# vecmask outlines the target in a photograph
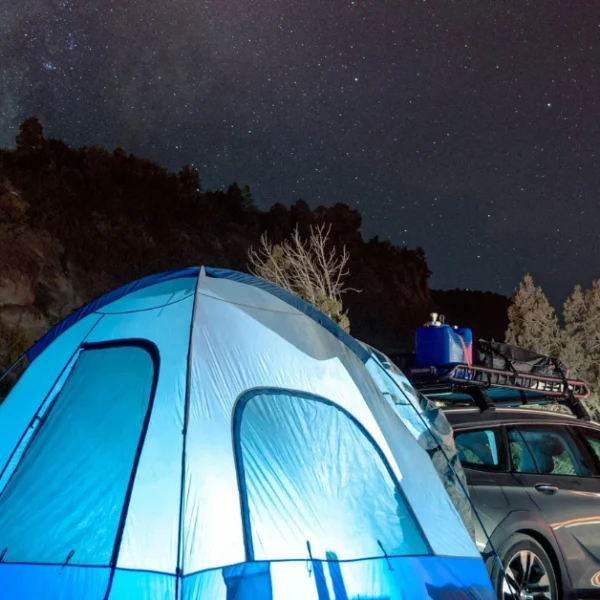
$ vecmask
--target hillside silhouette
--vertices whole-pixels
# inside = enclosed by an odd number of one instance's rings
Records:
[[[412,351],[415,327],[427,320],[429,312],[448,299],[438,295],[434,303],[428,284],[430,274],[423,249],[402,248],[376,238],[364,240],[361,233],[361,214],[342,203],[312,209],[301,198],[289,207],[278,202],[265,212],[256,207],[249,188],[233,183],[223,190],[204,190],[198,171],[186,165],[176,174],[150,161],[133,156],[120,149],[112,151],[94,146],[71,148],[58,139],[45,139],[41,122],[31,117],[21,125],[14,149],[0,150],[0,333],[19,331],[19,343],[30,342],[75,308],[118,285],[154,272],[202,264],[247,271],[247,251],[251,245],[257,246],[263,231],[276,243],[288,236],[296,225],[304,236],[312,225],[331,222],[331,243],[346,246],[350,253],[348,286],[362,291],[348,293],[344,300],[349,310],[352,335],[389,353]]]

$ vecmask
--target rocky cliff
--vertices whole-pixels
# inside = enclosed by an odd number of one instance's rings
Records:
[[[74,289],[74,277],[61,261],[64,251],[60,243],[47,232],[30,226],[28,222],[28,205],[21,193],[5,176],[0,183],[0,328],[5,332],[12,329],[21,329],[31,340],[45,332],[51,323],[59,319],[82,302]]]

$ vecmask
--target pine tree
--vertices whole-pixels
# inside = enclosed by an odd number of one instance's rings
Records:
[[[572,294],[565,302],[563,306],[564,328],[562,332],[562,346],[561,359],[568,367],[572,375],[578,377],[583,377],[583,373],[587,371],[584,348],[586,344],[585,335],[585,322],[587,318],[587,308],[584,294],[580,285],[576,285]]]
[[[39,120],[35,117],[28,117],[20,126],[20,131],[16,138],[17,149],[21,151],[26,150],[35,150],[41,148],[44,142],[43,131],[43,127]]]
[[[562,335],[562,351],[561,358],[571,370],[571,375],[585,381],[590,388],[591,393],[587,400],[586,404],[596,419],[600,418],[600,280],[595,280],[590,290],[582,291],[581,286],[576,286],[571,296],[564,304],[563,311],[565,325]]]
[[[561,332],[556,314],[545,295],[541,287],[535,286],[531,276],[527,274],[513,296],[508,310],[509,324],[505,338],[508,343],[548,356],[560,357],[562,346]]]

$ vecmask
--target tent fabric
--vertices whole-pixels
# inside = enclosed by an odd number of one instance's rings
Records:
[[[197,267],[183,270],[168,272],[152,275],[124,285],[100,297],[71,314],[38,340],[26,353],[26,357],[31,362],[61,334],[88,315],[99,311],[107,305],[127,296],[129,301],[135,292],[161,283],[181,278],[196,277],[198,273]]]
[[[6,600],[151,600],[209,599],[246,600],[375,598],[382,600],[441,598],[453,590],[486,600],[494,598],[484,565],[428,457],[390,405],[369,372],[363,346],[305,307],[251,277],[219,270],[191,269],[128,286],[83,310],[39,342],[31,364],[0,408],[0,587]]]
[[[441,409],[414,388],[399,368],[385,355],[372,347],[365,345],[371,354],[373,359],[366,363],[366,367],[383,394],[393,407],[395,411],[422,448],[427,452],[452,502],[459,514],[472,539],[475,540],[475,530],[472,505],[468,496],[466,476],[462,467],[454,440],[452,427]]]
[[[380,554],[382,545],[391,555],[423,555],[431,552],[389,465],[373,443],[351,416],[334,404],[316,396],[278,390],[263,390],[248,393],[238,401],[234,415],[234,445],[241,487],[247,500],[242,511],[253,519],[245,527],[251,533],[249,554],[255,560],[274,558],[284,560],[289,554],[304,555],[309,542],[313,558],[325,560],[329,551],[327,540],[338,539],[337,557],[341,560],[352,560]],[[344,470],[333,468],[334,464],[323,461],[322,448],[337,447],[345,466]],[[354,526],[348,529],[345,514],[353,514]],[[344,487],[354,490],[352,494],[339,494]],[[296,512],[293,523],[284,516]],[[402,528],[395,527],[398,519],[405,524]],[[366,495],[373,499],[367,505],[363,500]],[[271,485],[265,487],[265,481],[273,481]]]
[[[58,336],[87,315],[94,313],[124,297],[129,301],[131,296],[134,292],[155,286],[160,283],[198,276],[200,268],[189,268],[180,270],[161,273],[149,276],[124,285],[104,295],[74,312],[36,342],[26,353],[27,360],[32,361]],[[365,361],[368,359],[368,354],[357,341],[346,332],[335,324],[331,319],[315,308],[291,293],[271,283],[247,274],[223,269],[207,267],[204,271],[211,277],[228,279],[250,285],[262,289],[279,298],[306,314],[316,321],[354,350],[355,353]]]
[[[361,344],[326,315],[311,305],[287,291],[269,282],[244,273],[235,272],[223,269],[207,268],[206,272],[210,277],[221,278],[240,282],[266,291],[270,294],[276,296],[313,319],[350,348],[365,362],[368,360],[368,353],[365,352]]]
[[[58,564],[65,563],[73,550],[77,549],[76,562],[84,564],[108,565],[112,555],[123,505],[135,466],[137,447],[143,437],[143,424],[151,404],[152,388],[155,370],[151,356],[142,348],[133,346],[87,349],[81,353],[70,374],[48,410],[45,422],[31,441],[19,465],[3,489],[0,516],[0,547],[9,549],[13,562]],[[90,531],[97,531],[91,539],[79,539]],[[85,521],[86,528],[79,527]]]
[[[23,447],[20,443],[21,437],[27,436],[35,425],[33,421],[44,403],[52,392],[60,388],[62,378],[78,352],[82,342],[98,323],[102,315],[90,314],[64,332],[53,344],[52,352],[45,352],[29,365],[25,373],[0,405],[0,483],[11,461],[17,459],[16,455]]]

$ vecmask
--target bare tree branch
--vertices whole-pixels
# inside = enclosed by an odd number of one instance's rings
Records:
[[[343,280],[349,273],[347,266],[349,254],[344,245],[341,254],[328,242],[332,227],[323,225],[310,228],[310,234],[307,240],[302,239],[297,226],[288,239],[284,240],[281,244],[273,245],[264,233],[261,238],[258,250],[250,248],[248,255],[250,272],[258,277],[271,282],[293,293],[321,310],[349,332],[349,318],[343,308],[342,295],[349,291],[360,291],[345,286]]]

